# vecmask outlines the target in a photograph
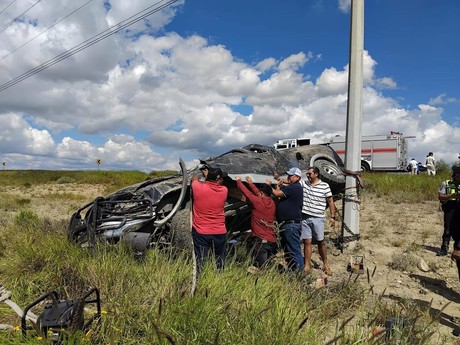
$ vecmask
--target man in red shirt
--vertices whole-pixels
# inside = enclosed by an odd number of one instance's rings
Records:
[[[197,263],[197,273],[199,274],[205,262],[209,252],[212,249],[216,258],[217,268],[223,268],[225,258],[226,244],[226,232],[224,208],[228,193],[227,188],[222,185],[223,181],[223,174],[220,168],[209,168],[205,182],[200,182],[198,176],[193,176],[191,184],[193,200],[193,212],[192,235],[194,246],[194,251]]]
[[[236,177],[237,186],[246,197],[252,203],[251,223],[252,235],[247,245],[250,249],[254,260],[254,265],[258,268],[262,267],[267,261],[271,257],[277,253],[278,249],[274,227],[276,205],[271,197],[272,191],[270,186],[264,184],[259,189],[254,184],[251,177],[247,176],[246,179],[251,190],[244,185],[240,177]]]

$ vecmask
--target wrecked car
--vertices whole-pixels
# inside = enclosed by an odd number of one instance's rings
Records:
[[[67,231],[68,238],[71,242],[90,247],[96,243],[116,244],[123,242],[138,252],[142,252],[151,247],[156,246],[162,247],[172,245],[178,248],[191,248],[190,191],[190,183],[193,175],[201,175],[200,167],[204,165],[221,169],[226,173],[224,184],[229,191],[225,209],[226,223],[229,242],[237,241],[243,235],[249,233],[251,206],[236,187],[235,176],[251,176],[256,185],[265,183],[267,178],[273,179],[274,172],[282,175],[292,166],[299,167],[304,175],[307,167],[318,166],[322,180],[328,182],[334,195],[343,192],[345,185],[345,177],[342,171],[343,163],[333,149],[326,145],[308,145],[277,151],[273,147],[252,144],[239,149],[235,149],[218,156],[200,160],[200,165],[190,170],[186,169],[184,162],[180,161],[181,173],[145,181],[121,189],[104,197],[99,197],[77,210],[71,217]]]

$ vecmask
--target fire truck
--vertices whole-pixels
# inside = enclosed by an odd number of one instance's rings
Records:
[[[405,136],[401,133],[391,131],[389,135],[380,135],[362,136],[361,147],[361,171],[368,171],[372,170],[377,171],[406,171],[408,162],[407,151],[408,150],[407,139],[416,137],[412,136]],[[336,136],[331,138],[328,144],[335,150],[342,160],[345,160],[345,152],[346,138],[343,136]]]
[[[391,131],[389,135],[380,135],[362,136],[361,147],[361,171],[406,171],[408,162],[407,151],[408,147],[407,143],[407,139],[416,137],[412,136],[403,136],[403,133]],[[275,149],[280,150],[299,146],[310,145],[310,139],[304,138],[298,139],[282,139],[277,141],[274,145]],[[345,157],[346,138],[343,136],[335,136],[324,145],[328,145],[335,150],[339,157],[344,161]]]

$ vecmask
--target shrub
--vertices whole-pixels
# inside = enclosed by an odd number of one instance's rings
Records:
[[[409,253],[401,253],[403,254],[398,254],[394,255],[392,260],[389,264],[389,268],[396,269],[402,271],[411,272],[416,268],[419,260],[416,256]]]
[[[60,177],[56,182],[58,184],[62,184],[75,183],[75,179],[72,178],[68,176],[62,176],[64,177]]]
[[[33,212],[34,211],[28,210],[22,210],[15,216],[14,221],[15,226],[25,228],[31,228],[36,227],[39,225],[40,221],[38,215]]]

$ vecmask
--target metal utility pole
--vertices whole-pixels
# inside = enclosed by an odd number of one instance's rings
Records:
[[[362,106],[363,76],[364,23],[364,0],[351,0],[351,17],[350,40],[349,67],[348,92],[347,117],[345,156],[345,169],[353,171],[360,171]],[[345,196],[343,202],[343,211],[342,234],[345,243],[350,249],[354,246],[359,235],[359,216],[358,189],[356,178],[347,175]]]

